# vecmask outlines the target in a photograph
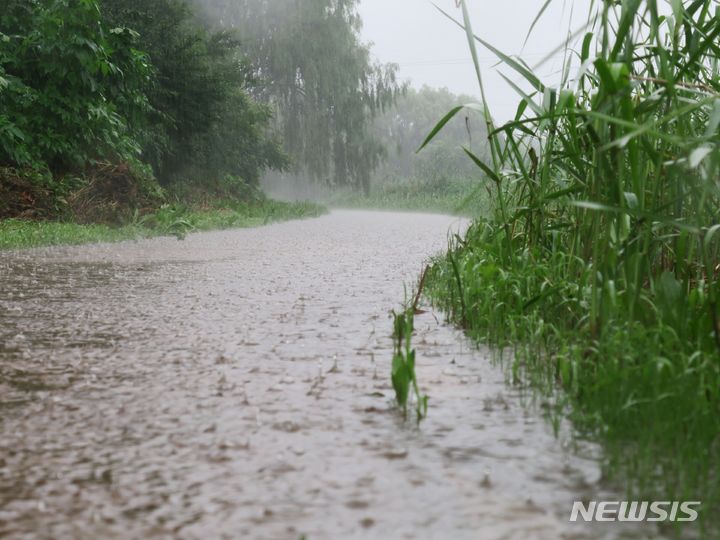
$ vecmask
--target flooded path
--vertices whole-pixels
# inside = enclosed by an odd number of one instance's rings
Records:
[[[438,323],[432,313],[416,318],[419,379],[431,397],[429,417],[418,429],[403,423],[393,406],[388,374],[391,352],[389,311],[403,299],[403,282],[414,280],[427,256],[444,248],[449,228],[462,226],[457,220],[441,216],[339,211],[323,218],[256,229],[197,234],[181,242],[171,239],[0,254],[0,537],[23,539],[301,539],[496,539],[625,538],[618,525],[571,526],[567,522],[573,499],[603,497],[597,463],[555,437],[538,413],[524,407],[518,391],[505,384],[503,374],[454,330]]]

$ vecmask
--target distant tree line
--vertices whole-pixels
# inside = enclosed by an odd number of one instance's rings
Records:
[[[376,118],[372,129],[373,137],[386,149],[387,155],[375,173],[376,183],[381,183],[411,178],[441,184],[450,180],[462,180],[475,181],[478,176],[477,169],[464,153],[463,146],[481,156],[487,153],[487,132],[481,113],[469,110],[454,117],[421,153],[417,151],[436,125],[453,107],[475,102],[476,98],[464,95],[456,95],[444,88],[438,89],[425,86],[420,89],[409,88],[393,105]]]

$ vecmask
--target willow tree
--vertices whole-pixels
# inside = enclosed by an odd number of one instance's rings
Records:
[[[368,191],[371,174],[385,155],[384,145],[374,137],[370,128],[375,114],[390,104],[402,88],[396,80],[396,66],[379,64],[372,61],[368,45],[362,43],[359,36],[362,23],[357,11],[357,0],[195,0],[209,24],[235,29],[254,67],[256,77],[261,83],[257,90],[258,96],[274,106],[279,131],[283,134],[286,151],[293,157],[297,169],[331,186],[347,186]]]

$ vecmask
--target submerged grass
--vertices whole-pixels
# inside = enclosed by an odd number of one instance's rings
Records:
[[[37,221],[14,219],[0,221],[0,250],[29,248],[56,245],[71,245],[139,239],[157,236],[175,236],[181,239],[190,232],[259,226],[273,222],[320,216],[326,212],[325,207],[312,203],[298,202],[288,203],[269,200],[247,204],[229,201],[219,201],[210,206],[198,208],[182,205],[164,205],[152,214],[137,218],[122,227],[113,227],[106,225],[84,225],[70,222],[50,221]]]
[[[493,194],[491,217],[476,220],[464,238],[453,239],[446,256],[437,259],[428,276],[427,289],[432,299],[475,339],[515,351],[509,366],[515,382],[527,383],[555,401],[555,412],[569,414],[580,435],[594,437],[604,443],[607,475],[626,483],[631,499],[702,500],[701,527],[709,539],[717,533],[720,516],[720,330],[718,306],[720,263],[720,74],[720,6],[709,0],[670,2],[671,12],[664,13],[656,0],[594,3],[576,47],[567,44],[562,80],[557,87],[546,86],[523,60],[505,55],[472,33],[465,0],[461,1],[463,21],[484,100],[483,75],[477,62],[479,45],[489,49],[529,90],[511,82],[521,99],[515,120],[496,127],[487,108],[481,106],[488,126],[492,159],[486,163],[467,151]],[[428,137],[429,141],[460,108],[451,111]]]

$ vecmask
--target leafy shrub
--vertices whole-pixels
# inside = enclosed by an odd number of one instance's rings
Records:
[[[146,56],[134,48],[138,34],[126,28],[107,28],[101,23],[98,3],[94,0],[9,0],[0,17],[0,111],[0,163],[39,166],[47,165],[56,172],[83,165],[94,158],[115,156],[125,159],[138,155],[140,150],[135,136],[148,104],[143,90],[149,81],[151,69]]]

